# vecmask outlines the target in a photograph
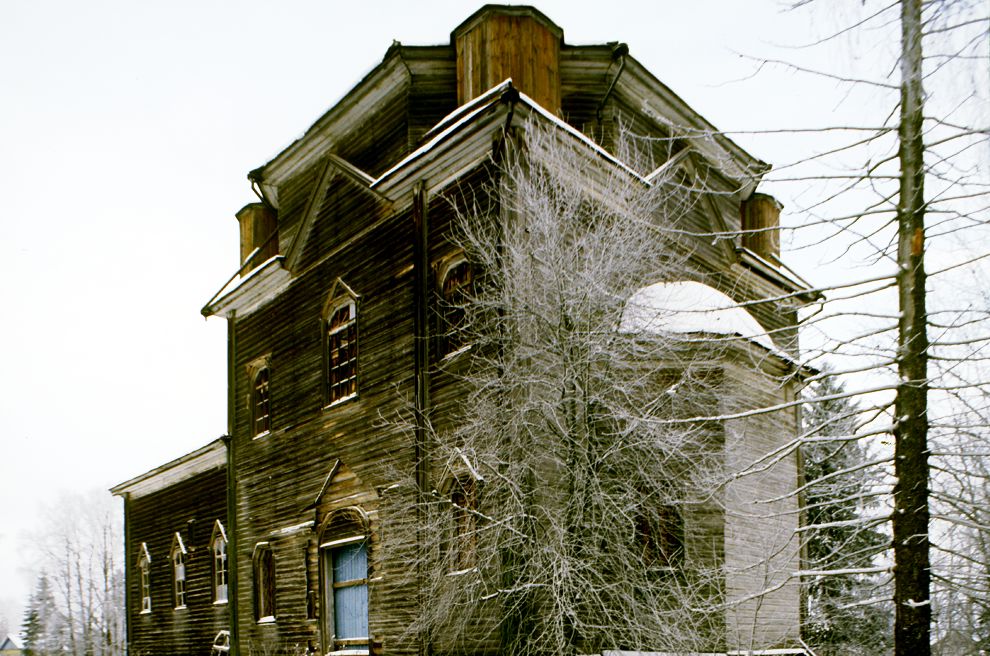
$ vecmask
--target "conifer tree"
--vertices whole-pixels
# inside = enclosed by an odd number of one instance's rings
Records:
[[[809,438],[804,448],[805,474],[808,484],[805,500],[807,515],[806,553],[812,571],[844,571],[871,568],[877,556],[889,543],[889,538],[876,528],[881,519],[871,522],[867,516],[875,503],[869,469],[861,468],[870,459],[866,449],[860,441],[854,439],[860,412],[855,403],[843,396],[843,385],[827,373],[814,387],[811,396],[823,400],[807,406],[804,420]],[[871,575],[817,576],[808,583],[809,617],[803,632],[820,656],[888,654],[891,644],[890,609],[869,601],[878,594],[881,583]]]
[[[25,656],[48,656],[62,652],[58,632],[58,628],[61,622],[55,600],[47,575],[43,572],[38,577],[35,589],[31,595],[25,615],[23,626]]]

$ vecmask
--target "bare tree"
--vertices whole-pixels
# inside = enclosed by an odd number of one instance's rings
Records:
[[[125,646],[123,601],[124,585],[121,557],[122,541],[118,511],[111,496],[104,493],[93,493],[86,496],[66,495],[54,506],[43,511],[48,520],[41,533],[32,540],[38,551],[38,562],[42,571],[39,575],[39,590],[34,594],[38,601],[29,610],[29,619],[37,628],[37,641],[29,634],[27,648],[39,654],[56,653],[77,656],[115,656],[124,653]]]
[[[825,248],[846,254],[845,279],[821,288],[832,299],[805,321],[805,333],[823,354],[840,362],[838,374],[851,381],[860,400],[855,432],[835,442],[859,440],[872,457],[858,469],[873,472],[872,499],[889,499],[890,554],[877,553],[872,564],[891,573],[895,620],[895,654],[927,654],[941,631],[932,632],[932,590],[956,590],[961,583],[947,567],[961,547],[948,541],[956,524],[970,522],[950,481],[961,475],[962,454],[973,451],[956,441],[960,425],[950,402],[963,389],[986,390],[985,370],[975,373],[963,364],[972,357],[982,359],[987,336],[959,332],[974,321],[974,314],[958,287],[963,277],[985,266],[986,250],[972,247],[986,236],[988,181],[986,173],[987,38],[990,22],[985,3],[899,1],[885,5],[864,3],[863,13],[816,44],[827,47],[855,35],[861,49],[871,45],[867,69],[820,71],[790,64],[842,86],[857,108],[857,121],[878,111],[876,123],[808,127],[802,134],[843,136],[809,150],[821,153],[777,170],[776,181],[799,185],[806,197],[809,184],[822,187],[814,202],[800,203],[804,225],[794,235],[793,246],[810,251]],[[851,571],[840,566],[844,554],[838,554],[833,566],[818,571],[825,575],[860,577],[868,566]],[[900,46],[886,51],[880,44],[897,42]],[[876,528],[876,520],[862,524],[864,531]],[[884,79],[895,70],[900,79]],[[822,4],[799,2],[817,9]]]
[[[698,336],[702,328],[680,333],[671,317],[634,318],[632,300],[647,287],[705,278],[692,261],[682,222],[703,196],[670,173],[647,180],[627,165],[576,143],[572,134],[530,122],[522,132],[506,136],[494,184],[479,195],[449,189],[447,197],[460,214],[454,239],[475,268],[474,284],[460,298],[445,342],[466,345],[442,357],[439,375],[457,378],[467,395],[429,419],[432,484],[421,503],[419,534],[434,537],[420,556],[425,600],[414,625],[438,651],[470,651],[492,648],[509,655],[588,653],[608,649],[648,649],[681,653],[725,649],[729,607],[722,535],[725,489],[751,462],[731,471],[726,454],[734,448],[717,409],[736,406],[723,383],[725,357],[744,340]],[[766,574],[749,593],[755,623],[758,601],[768,589],[781,586],[779,569],[796,566],[796,547],[788,548],[790,533],[752,568]],[[409,530],[393,522],[385,531]]]

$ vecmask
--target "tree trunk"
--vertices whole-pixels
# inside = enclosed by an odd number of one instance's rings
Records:
[[[901,113],[899,130],[901,175],[898,208],[898,286],[901,314],[899,323],[898,360],[899,379],[895,405],[895,475],[893,529],[895,604],[895,656],[928,656],[930,652],[930,598],[928,481],[927,354],[929,346],[926,327],[924,249],[924,173],[921,0],[902,0]]]

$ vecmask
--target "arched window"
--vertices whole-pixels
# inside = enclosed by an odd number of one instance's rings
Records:
[[[141,613],[151,613],[151,591],[150,568],[151,558],[146,544],[142,541],[138,561],[138,567],[140,571],[141,603]]]
[[[320,533],[320,563],[321,621],[324,651],[352,651],[368,653],[370,638],[368,619],[368,537],[369,533],[367,516],[359,508],[349,508],[337,511],[329,517]]]
[[[437,266],[437,278],[439,301],[437,334],[438,356],[443,357],[460,349],[468,343],[465,332],[466,328],[466,306],[474,292],[474,281],[473,270],[463,253],[458,253],[445,259]]]
[[[274,622],[276,614],[275,599],[276,601],[275,562],[273,553],[267,541],[256,545],[253,559],[254,571],[254,600],[255,618],[257,622]]]
[[[171,557],[173,572],[173,597],[175,609],[182,609],[186,607],[186,559],[187,553],[180,534],[177,531],[174,536],[171,551]]]
[[[345,284],[338,280],[332,291],[331,300],[325,308],[324,319],[325,366],[326,374],[326,401],[328,405],[357,396],[358,351],[357,297]],[[338,290],[344,291],[343,295],[335,295]]]
[[[270,372],[268,367],[264,366],[257,371],[254,377],[252,389],[252,419],[253,435],[258,436],[269,432],[271,425],[270,388]]]
[[[213,593],[214,603],[228,603],[228,580],[227,539],[223,525],[217,520],[215,524],[211,542],[211,547],[213,566]]]

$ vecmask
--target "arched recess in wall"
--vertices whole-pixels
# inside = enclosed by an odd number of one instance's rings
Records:
[[[347,650],[369,650],[371,640],[368,619],[368,589],[369,569],[368,565],[370,526],[368,515],[359,507],[347,507],[332,512],[324,520],[319,531],[319,572],[321,636],[324,652]]]

